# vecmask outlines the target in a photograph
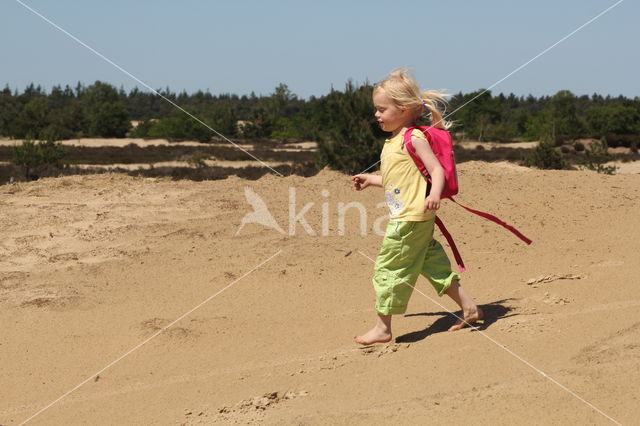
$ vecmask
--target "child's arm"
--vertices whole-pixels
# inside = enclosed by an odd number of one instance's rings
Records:
[[[355,190],[360,191],[370,186],[382,187],[382,175],[366,174],[356,174],[358,175],[352,176],[352,180],[354,184]]]
[[[417,154],[424,164],[432,180],[432,186],[429,194],[425,201],[425,210],[437,210],[440,206],[440,198],[445,182],[444,171],[440,163],[430,147],[429,143],[424,139],[412,136],[412,142]]]

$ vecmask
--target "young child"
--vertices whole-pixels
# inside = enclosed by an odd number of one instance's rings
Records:
[[[376,119],[383,130],[392,134],[386,141],[381,154],[381,175],[359,174],[352,177],[355,189],[360,191],[370,186],[384,187],[386,201],[390,211],[390,218],[380,252],[376,261],[373,282],[376,298],[377,321],[374,327],[366,333],[355,337],[356,342],[363,345],[390,341],[392,337],[391,323],[392,315],[405,313],[414,286],[420,273],[427,278],[440,296],[447,294],[459,305],[463,313],[463,320],[458,320],[448,331],[455,331],[482,318],[483,312],[458,283],[460,276],[452,271],[449,260],[440,243],[433,239],[434,222],[444,184],[444,172],[422,132],[418,130],[412,131],[412,141],[418,155],[425,165],[432,179],[430,191],[427,197],[427,182],[403,146],[403,138],[405,130],[415,124],[425,111],[429,113],[432,126],[447,129],[451,124],[444,121],[437,107],[437,102],[444,102],[443,95],[435,91],[421,92],[415,80],[403,69],[396,69],[385,79],[374,86],[373,97]]]

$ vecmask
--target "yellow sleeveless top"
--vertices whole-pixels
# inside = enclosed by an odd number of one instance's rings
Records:
[[[418,169],[410,156],[403,147],[404,132],[400,133],[394,137],[386,140],[381,153],[381,170],[383,187],[385,192],[385,198],[390,214],[390,221],[424,221],[434,219],[435,211],[424,211],[424,205],[426,196],[427,182]],[[412,136],[427,140],[421,131],[413,129]]]

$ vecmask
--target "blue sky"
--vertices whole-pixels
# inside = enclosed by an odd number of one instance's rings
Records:
[[[341,90],[347,80],[375,82],[397,66],[410,67],[423,87],[468,92],[491,85],[610,6],[617,0],[465,1],[340,1],[236,0],[232,1],[118,0],[21,0],[155,89],[169,86],[173,91],[207,89],[213,93],[268,94],[281,82],[299,96],[324,95],[332,86]],[[625,1],[493,89],[493,93],[551,95],[564,88],[579,94],[640,96],[640,48],[640,5],[634,0]],[[31,81],[49,90],[55,84],[91,83],[98,79],[128,89],[141,85],[12,0],[1,0],[0,5],[0,85],[22,89]]]

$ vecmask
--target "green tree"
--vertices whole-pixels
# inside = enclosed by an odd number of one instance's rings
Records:
[[[130,123],[127,110],[124,105],[119,99],[118,91],[112,86],[108,84],[97,81],[93,85],[87,88],[83,95],[83,101],[86,106],[86,132],[88,136],[109,137],[124,137],[130,128]]]
[[[87,119],[87,132],[89,136],[107,137],[120,138],[125,137],[127,132],[130,128],[130,122],[128,118],[128,114],[124,106],[119,103],[107,103],[99,104],[88,110]]]
[[[378,163],[383,140],[381,132],[373,114],[372,97],[373,87],[367,84],[357,88],[350,80],[346,86],[344,93],[334,91],[325,98],[325,107],[332,127],[328,134],[319,143],[316,161],[319,167],[329,166],[335,169],[351,173],[360,172]]]
[[[311,140],[320,140],[322,132],[328,129],[330,124],[326,120],[326,112],[323,106],[323,99],[311,97],[308,101],[302,104],[299,111],[293,116],[290,124],[297,138]]]
[[[517,122],[510,120],[504,120],[494,124],[488,136],[490,140],[505,142],[514,140],[520,136],[520,133]]]
[[[589,108],[586,112],[585,118],[592,135],[599,137],[607,133],[624,134],[629,134],[640,133],[640,111],[636,108],[629,106],[601,106]]]
[[[38,139],[43,136],[43,131],[50,125],[50,111],[47,98],[42,96],[38,96],[31,99],[22,109],[17,116],[14,123],[11,126],[11,136],[18,138],[33,138]]]
[[[214,104],[209,107],[202,116],[204,122],[220,133],[228,137],[236,136],[237,130],[236,126],[237,122],[237,118],[232,107],[226,107],[220,104]],[[209,137],[213,136],[214,133],[207,129]]]
[[[577,115],[577,99],[569,90],[561,90],[554,95],[551,99],[552,113],[555,126],[556,135],[569,135],[576,136],[583,132],[583,126]]]
[[[303,102],[298,99],[296,95],[291,92],[286,84],[281,83],[275,88],[274,92],[269,97],[263,98],[259,98],[254,104],[249,119],[252,125],[244,131],[244,135],[249,137],[296,138],[300,136],[297,130],[295,116],[300,110]]]
[[[16,117],[18,116],[18,107],[16,99],[12,95],[11,90],[6,86],[5,88],[0,94],[0,135],[7,136],[13,136],[13,126],[16,121]]]
[[[271,117],[270,116],[271,121],[275,121],[283,116],[287,116],[293,102],[297,100],[296,95],[291,92],[286,84],[280,83],[275,89],[274,93],[268,98],[267,104]]]
[[[480,141],[486,140],[489,135],[494,124],[500,120],[501,114],[501,106],[498,98],[493,98],[490,91],[485,91],[483,89],[464,95],[458,94],[451,100],[450,107],[452,114],[451,118],[462,130],[467,138],[475,139]]]
[[[85,112],[80,101],[76,99],[70,99],[64,106],[59,109],[52,111],[50,129],[54,139],[68,139],[83,136],[83,129],[85,126]]]
[[[538,140],[542,142],[555,144],[556,134],[555,124],[551,110],[546,109],[529,118],[526,123],[525,128],[525,137],[529,140]]]
[[[276,120],[273,127],[274,129],[271,134],[272,138],[283,139],[300,139],[300,134],[296,128],[296,124],[294,120],[287,117],[281,117]]]
[[[525,137],[530,140],[539,140],[543,142],[549,142],[556,143],[561,140],[561,136],[575,138],[584,132],[584,127],[580,119],[577,114],[576,104],[577,102],[576,98],[570,91],[562,90],[557,93],[549,100],[549,104],[543,109],[529,119],[526,124]]]

